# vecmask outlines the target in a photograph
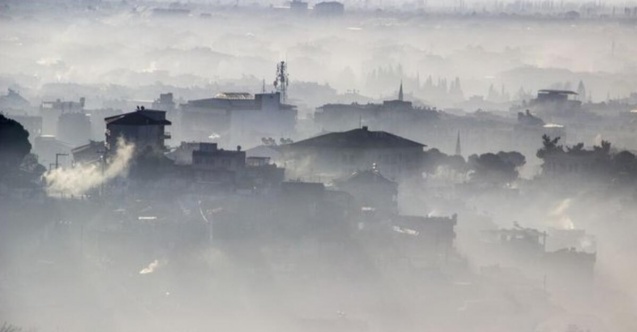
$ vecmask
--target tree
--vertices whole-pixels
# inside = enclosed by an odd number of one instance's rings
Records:
[[[543,147],[538,150],[536,154],[538,158],[543,159],[547,154],[559,152],[564,152],[563,147],[562,145],[558,145],[558,143],[561,138],[562,137],[558,137],[551,139],[551,137],[545,134],[542,136],[543,142]]]
[[[6,177],[10,174],[17,172],[25,156],[30,152],[31,148],[28,138],[29,134],[20,123],[12,119],[7,118],[2,114],[0,114],[0,178]]]
[[[570,147],[566,147],[567,152],[569,153],[576,154],[580,154],[584,152],[585,152],[584,147],[584,143],[580,142],[580,143],[574,145]]]
[[[20,170],[23,175],[27,177],[27,179],[31,181],[40,179],[42,175],[46,172],[46,168],[38,162],[38,156],[32,153],[29,153],[24,157],[20,166]]]
[[[622,151],[613,156],[613,161],[615,168],[616,172],[623,173],[634,174],[635,170],[637,170],[636,157],[635,155],[628,151]]]
[[[610,156],[611,144],[609,141],[602,140],[600,146],[594,146],[593,148],[596,154],[601,157],[608,157]]]
[[[450,156],[446,154],[441,152],[437,149],[433,148],[424,152],[422,162],[422,164],[424,171],[431,174],[436,172],[437,168],[440,166],[446,166],[455,171],[460,172],[466,172],[466,164],[464,158],[461,156]]]
[[[499,157],[504,161],[511,164],[517,169],[523,166],[526,162],[525,156],[521,153],[516,151],[505,152],[501,151],[497,153],[498,158]]]
[[[469,167],[474,171],[471,175],[471,181],[483,183],[487,183],[501,185],[514,181],[518,176],[518,167],[524,164],[525,160],[524,156],[516,152],[499,152],[498,154],[488,153],[480,155],[471,155],[468,160]]]

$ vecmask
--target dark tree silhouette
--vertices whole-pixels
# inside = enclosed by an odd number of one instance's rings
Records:
[[[46,168],[38,162],[38,156],[32,153],[28,153],[23,159],[20,168],[22,175],[29,181],[33,181],[38,180],[46,172]]]
[[[616,172],[620,173],[624,173],[632,175],[636,173],[637,168],[636,157],[635,155],[628,151],[622,151],[613,156],[613,162]]]
[[[580,154],[584,152],[585,152],[584,147],[584,143],[580,143],[582,142],[579,143],[574,145],[570,147],[566,147],[567,152],[569,153],[576,154]]]
[[[525,159],[523,155],[517,152],[499,152],[498,154],[490,153],[479,155],[471,155],[468,160],[469,167],[474,171],[471,175],[471,182],[488,183],[498,185],[502,185],[515,180],[518,176],[517,168],[525,163]]]
[[[24,128],[21,124],[14,120],[6,117],[2,114],[0,114],[0,179],[19,170],[20,165],[25,157],[31,150],[31,145],[28,140],[29,133]]]
[[[433,148],[432,149],[425,151],[423,155],[422,164],[424,171],[428,173],[435,173],[436,169],[440,166],[446,166],[456,171],[461,172],[466,172],[466,162],[462,156],[451,156],[441,152],[437,149]]]
[[[21,332],[22,330],[22,329],[16,326],[9,324],[5,322],[4,324],[0,326],[0,332]]]
[[[600,146],[594,146],[593,149],[596,154],[601,157],[608,158],[610,157],[611,143],[607,141],[603,140],[602,139]]]
[[[525,157],[522,153],[515,151],[505,152],[501,151],[497,153],[497,156],[504,161],[513,165],[516,169],[523,166],[526,162],[526,158]]]
[[[562,138],[558,137],[551,139],[551,137],[546,134],[542,136],[543,142],[543,147],[538,150],[536,154],[538,158],[543,159],[547,154],[552,153],[559,152],[563,152],[563,147],[562,145],[558,145],[559,141]]]

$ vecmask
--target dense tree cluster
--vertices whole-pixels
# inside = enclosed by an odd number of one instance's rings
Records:
[[[483,183],[489,183],[503,185],[515,181],[519,174],[518,169],[526,163],[525,156],[518,152],[503,152],[501,151],[496,154],[492,153],[487,153],[479,155],[471,155],[468,159],[469,168],[473,171],[470,178],[472,182]]]
[[[31,149],[31,145],[28,140],[29,134],[20,123],[1,114],[0,115],[0,182],[25,183],[39,180],[47,168],[38,163],[38,157],[34,154],[30,153]]]
[[[20,123],[12,119],[7,118],[2,114],[0,114],[0,179],[9,177],[15,174],[20,168],[20,166],[25,156],[30,153],[31,147],[28,138],[29,134]]]
[[[526,163],[526,157],[517,151],[505,152],[501,151],[497,153],[476,154],[469,156],[466,161],[462,156],[445,154],[436,149],[431,149],[425,152],[423,160],[423,167],[426,172],[431,174],[436,172],[439,167],[446,167],[458,173],[468,174],[470,182],[486,184],[503,185],[516,180],[519,175],[518,169]]]
[[[637,159],[635,155],[629,151],[614,151],[610,142],[602,140],[599,145],[592,146],[592,149],[586,149],[583,143],[578,143],[571,146],[564,146],[559,144],[560,137],[552,138],[546,135],[543,136],[543,146],[537,151],[537,157],[543,160],[543,166],[545,169],[550,165],[559,165],[568,164],[569,167],[554,167],[553,170],[558,173],[564,173],[576,171],[580,173],[604,179],[637,179]]]

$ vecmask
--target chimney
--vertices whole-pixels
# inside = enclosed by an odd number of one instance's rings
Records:
[[[364,131],[368,131],[368,126],[362,126],[362,130]]]

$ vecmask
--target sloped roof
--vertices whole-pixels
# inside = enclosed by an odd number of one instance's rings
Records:
[[[368,170],[358,171],[353,174],[344,181],[346,183],[365,183],[367,184],[372,183],[387,184],[391,184],[395,185],[396,183],[386,178],[377,170],[371,169]]]
[[[287,145],[286,148],[330,147],[335,148],[424,148],[426,145],[383,131],[371,131],[364,127],[342,132],[334,132],[293,143]]]
[[[99,149],[104,149],[104,142],[102,141],[91,141],[87,144],[76,147],[71,150],[73,154],[101,150]]]
[[[149,116],[142,111],[133,112],[114,116],[105,118],[106,124],[127,125],[171,125],[170,121],[163,119],[155,119]]]

